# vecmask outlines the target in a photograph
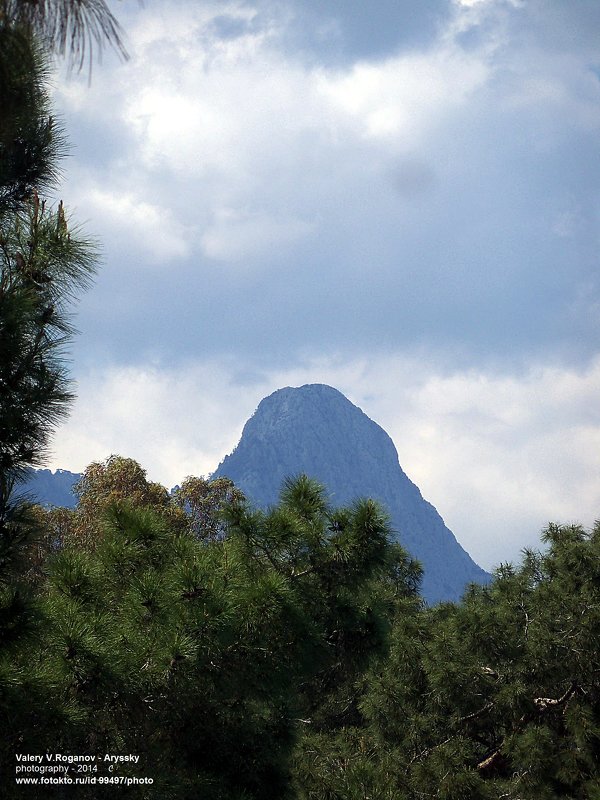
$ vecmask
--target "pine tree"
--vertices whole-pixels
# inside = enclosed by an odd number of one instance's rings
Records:
[[[550,548],[544,553],[526,552],[521,567],[501,566],[489,587],[472,587],[459,605],[448,604],[396,619],[388,661],[372,674],[363,709],[369,722],[370,741],[375,745],[379,777],[391,776],[399,796],[416,800],[424,795],[449,800],[507,798],[527,800],[595,797],[600,783],[600,525],[587,534],[581,527],[551,525],[544,534]]]
[[[123,34],[120,26],[104,0],[37,0],[33,2],[21,0],[0,0],[0,24],[23,31],[31,39],[37,40],[46,53],[57,55],[68,60],[69,66],[81,70],[86,62],[91,71],[94,50],[100,58],[104,45],[110,45],[122,59],[128,57],[123,41]]]
[[[96,248],[69,223],[62,203],[52,207],[41,195],[56,185],[65,144],[63,133],[51,115],[47,85],[50,52],[67,48],[71,54],[81,53],[81,33],[89,29],[84,19],[73,29],[70,9],[82,3],[56,4],[1,0],[0,5],[0,721],[3,727],[2,766],[13,765],[14,753],[25,743],[33,747],[41,731],[51,729],[50,721],[61,713],[52,693],[54,678],[35,668],[27,655],[43,628],[43,617],[27,586],[32,540],[39,532],[38,517],[30,505],[16,496],[15,489],[28,467],[39,464],[46,452],[53,430],[65,414],[72,399],[64,355],[73,332],[69,311],[78,293],[87,286],[95,268]],[[13,785],[13,773],[2,784]]]
[[[35,526],[26,504],[14,501],[14,488],[28,467],[41,463],[53,430],[66,413],[72,398],[65,365],[65,350],[73,333],[69,310],[78,293],[87,286],[94,271],[97,254],[95,246],[69,223],[62,202],[52,208],[42,196],[44,191],[56,187],[61,159],[65,151],[65,137],[50,112],[48,89],[49,57],[55,53],[68,58],[71,65],[81,68],[86,58],[107,42],[125,57],[119,26],[103,0],[44,0],[40,2],[0,0],[0,253],[0,583],[6,581],[24,552],[23,541]]]
[[[0,17],[0,95],[4,103],[0,133],[0,645],[9,649],[1,655],[9,657],[11,644],[32,625],[33,613],[22,584],[27,565],[29,541],[37,531],[36,520],[28,504],[16,498],[14,489],[29,466],[41,463],[53,429],[64,416],[71,398],[64,360],[65,348],[72,333],[68,310],[78,290],[86,286],[95,268],[95,247],[70,230],[62,204],[52,210],[39,196],[35,182],[47,186],[56,178],[58,157],[64,145],[61,133],[49,117],[44,53],[24,28],[8,16],[4,5]]]

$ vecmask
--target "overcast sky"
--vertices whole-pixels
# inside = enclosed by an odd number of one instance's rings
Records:
[[[486,568],[518,557],[522,547],[535,545],[547,521],[591,523],[600,512],[600,291],[600,4],[595,0],[225,0],[147,0],[113,5],[127,33],[130,61],[122,65],[108,55],[91,76],[57,76],[55,99],[73,145],[60,195],[77,219],[103,243],[103,264],[95,286],[79,305],[73,363],[79,397],[70,420],[57,434],[51,466],[77,470],[114,452],[137,458],[152,478],[171,486],[190,474],[208,474],[234,446],[261,398],[280,387],[320,381],[337,387],[393,436],[402,466],[475,559]]]

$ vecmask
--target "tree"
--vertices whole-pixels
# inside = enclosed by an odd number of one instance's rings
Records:
[[[3,565],[13,561],[26,529],[27,508],[12,501],[14,485],[21,479],[26,468],[41,462],[53,430],[65,414],[71,401],[64,357],[72,332],[68,310],[78,292],[87,286],[95,269],[96,247],[68,223],[62,203],[51,209],[38,192],[56,184],[59,161],[64,151],[64,136],[50,114],[47,88],[49,52],[56,52],[82,64],[86,51],[91,58],[92,44],[100,48],[105,40],[124,53],[119,28],[103,0],[54,0],[39,2],[0,0],[0,223],[0,581]]]
[[[27,550],[27,542],[36,531],[35,520],[28,505],[14,496],[15,487],[25,474],[26,468],[41,463],[53,430],[66,413],[71,400],[64,358],[66,346],[72,333],[68,309],[77,290],[86,286],[93,272],[95,260],[95,246],[69,230],[62,205],[50,210],[33,190],[31,197],[12,212],[0,213],[0,582],[3,610],[17,612],[23,602],[18,584]]]
[[[52,209],[39,193],[55,185],[66,140],[50,113],[48,93],[48,65],[51,52],[70,58],[70,64],[82,67],[85,57],[107,42],[125,57],[119,26],[103,0],[0,0],[0,231],[0,582],[5,581],[23,548],[23,540],[34,527],[27,506],[13,500],[15,486],[27,467],[41,463],[53,430],[66,413],[71,400],[65,362],[65,349],[73,333],[68,310],[79,291],[86,288],[95,269],[97,252],[94,243],[82,237],[79,231],[68,223],[62,202]]]
[[[223,512],[224,536],[205,536],[181,522],[181,508],[173,515],[146,490],[144,471],[125,458],[87,471],[84,494],[97,499],[103,532],[91,547],[81,545],[89,536],[65,545],[46,563],[48,578],[40,599],[44,625],[14,653],[13,666],[36,695],[35,715],[18,712],[6,727],[3,746],[9,754],[21,737],[41,747],[50,740],[65,752],[134,752],[141,756],[140,772],[156,778],[150,792],[139,788],[139,797],[186,798],[200,796],[208,800],[268,800],[293,796],[290,771],[293,749],[306,730],[338,731],[354,718],[363,676],[376,653],[385,649],[388,611],[400,597],[413,596],[414,588],[401,577],[410,561],[389,544],[387,521],[377,505],[366,501],[346,509],[329,509],[322,488],[303,477],[286,484],[280,504],[266,513],[255,511],[238,497]],[[132,493],[134,502],[121,496],[115,483],[118,467]],[[88,514],[87,518],[96,530],[97,518]]]
[[[60,158],[64,152],[64,136],[50,113],[47,84],[50,49],[82,55],[82,35],[87,29],[95,40],[97,30],[81,15],[73,26],[73,9],[90,7],[90,2],[53,3],[18,0],[0,0],[0,663],[0,719],[6,732],[20,730],[22,735],[31,734],[31,745],[36,741],[36,731],[49,729],[34,722],[45,717],[47,723],[59,710],[53,701],[52,684],[21,657],[43,628],[39,605],[27,590],[26,579],[30,570],[31,538],[39,532],[38,520],[30,505],[15,496],[14,489],[28,467],[41,463],[54,428],[68,410],[71,397],[64,353],[73,332],[69,310],[78,292],[87,286],[95,269],[96,248],[69,223],[62,202],[53,208],[39,195],[57,184]],[[13,762],[15,742],[11,740],[13,749],[7,764]],[[99,9],[105,5],[91,2]],[[103,30],[112,36],[110,27]]]
[[[90,73],[94,50],[100,55],[104,44],[112,46],[122,58],[127,58],[119,25],[103,0],[0,0],[0,148],[0,213],[20,208],[31,198],[33,190],[41,193],[57,184],[60,158],[65,154],[65,138],[56,120],[51,114],[47,90],[50,56],[54,54],[67,58],[70,65],[82,69],[87,57]]]
[[[0,5],[0,24],[25,31],[28,36],[38,40],[46,52],[51,53],[67,58],[71,67],[82,69],[87,57],[89,68],[91,67],[94,50],[100,55],[105,44],[109,44],[123,59],[128,57],[123,41],[123,35],[119,23],[103,0],[1,0]]]
[[[40,192],[56,184],[59,160],[64,151],[65,140],[63,135],[50,113],[47,89],[48,68],[46,59],[38,43],[22,29],[5,19],[0,21],[0,106],[2,110],[0,117],[0,214],[4,217],[24,207],[36,187]]]
[[[45,530],[46,545],[43,549],[47,555],[66,545],[76,545],[83,549],[93,549],[103,536],[103,517],[109,508],[116,503],[127,501],[137,508],[142,507],[149,508],[167,520],[169,524],[188,532],[197,538],[212,540],[224,537],[226,528],[222,513],[226,505],[244,502],[244,494],[227,478],[209,479],[189,476],[177,487],[170,492],[162,485],[147,479],[146,471],[135,460],[112,454],[102,462],[94,462],[88,466],[74,489],[78,502],[75,509],[53,509],[49,511],[37,510]],[[41,551],[35,558],[39,559],[44,557]]]
[[[175,489],[173,496],[174,503],[186,512],[190,531],[196,536],[202,538],[219,539],[225,535],[226,528],[221,512],[228,506],[244,503],[245,498],[240,489],[236,487],[230,479],[222,477],[211,480],[192,476],[188,476],[179,487]]]
[[[489,587],[473,586],[460,604],[429,609],[414,617],[397,617],[388,660],[372,675],[363,710],[369,722],[370,741],[376,746],[379,777],[390,776],[397,796],[415,799],[424,796],[456,800],[501,797],[528,800],[597,797],[600,790],[600,531],[600,524],[587,534],[580,526],[550,526],[544,534],[550,549],[545,553],[526,552],[521,567],[501,566]]]

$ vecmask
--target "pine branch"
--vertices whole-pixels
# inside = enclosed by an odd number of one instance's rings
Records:
[[[521,732],[534,718],[538,718],[542,716],[552,709],[565,705],[574,696],[578,690],[578,685],[572,681],[569,687],[560,698],[545,698],[539,697],[533,699],[533,703],[536,709],[536,713],[524,714],[519,720],[513,728],[511,735]],[[499,747],[492,753],[482,761],[477,764],[476,768],[481,771],[488,771],[494,768],[502,756],[502,749],[506,741],[506,736]]]

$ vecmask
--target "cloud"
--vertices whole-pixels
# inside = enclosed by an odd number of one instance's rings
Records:
[[[485,63],[476,55],[471,55],[454,48],[441,48],[432,53],[404,55],[378,63],[359,62],[352,69],[336,74],[324,74],[317,86],[334,109],[356,121],[359,136],[384,140],[391,146],[406,146],[406,141],[414,145],[456,106],[465,102],[485,81],[488,71]]]
[[[186,258],[190,252],[189,233],[185,226],[175,219],[171,210],[146,201],[132,191],[123,193],[106,191],[90,186],[86,194],[86,210],[93,216],[96,227],[101,236],[102,230],[110,230],[111,246],[122,254],[133,247],[144,254],[144,263],[161,266]]]
[[[161,481],[170,487],[189,474],[204,474],[210,472],[241,430],[239,420],[231,403],[223,402],[231,388],[231,377],[221,365],[209,362],[189,366],[184,374],[150,364],[93,369],[79,377],[76,403],[69,421],[56,436],[53,461],[54,465],[78,471],[94,460],[101,460],[114,453],[134,458],[147,468],[152,479]]]
[[[308,221],[291,218],[280,218],[259,210],[245,212],[239,209],[222,208],[216,211],[213,224],[205,230],[201,238],[202,250],[208,258],[218,261],[247,261],[271,248],[284,246],[303,238],[311,231],[313,226]]]
[[[281,15],[286,10],[291,19],[281,40],[285,51],[302,54],[306,58],[335,66],[392,55],[402,48],[412,49],[425,48],[435,39],[438,29],[450,16],[452,3],[447,0],[430,0],[426,3],[415,3],[411,0],[378,0],[376,8],[359,0],[331,0],[327,4],[317,0],[301,0],[297,2],[260,4]]]
[[[130,14],[131,63],[96,71],[92,87],[59,86],[57,92],[79,142],[67,192],[105,243],[107,265],[90,329],[102,330],[100,312],[117,293],[133,309],[130,330],[103,327],[108,346],[120,360],[141,358],[169,299],[175,317],[196,320],[181,340],[179,326],[163,326],[162,345],[171,358],[193,358],[216,349],[228,355],[242,347],[275,360],[282,357],[281,324],[285,319],[287,358],[297,358],[306,347],[358,351],[427,341],[433,348],[449,344],[476,359],[491,353],[519,357],[549,348],[589,357],[595,348],[591,313],[580,313],[582,303],[597,301],[598,210],[596,200],[600,177],[595,158],[600,82],[589,66],[589,51],[570,40],[554,44],[537,7],[485,2],[438,15],[426,45],[393,51],[332,63],[283,46],[304,18],[294,5],[165,3]],[[153,282],[144,289],[145,315],[135,312],[142,265],[153,265]],[[171,284],[174,268],[183,284],[178,295]]]
[[[536,544],[538,531],[549,521],[592,523],[598,514],[600,494],[593,482],[598,466],[596,453],[600,434],[600,419],[594,403],[600,388],[600,360],[582,372],[556,367],[531,367],[522,375],[501,375],[479,371],[446,375],[430,374],[421,384],[409,390],[409,414],[390,423],[393,437],[406,446],[413,477],[427,495],[445,509],[445,518],[468,549],[487,566],[499,561],[515,558],[519,548]]]

